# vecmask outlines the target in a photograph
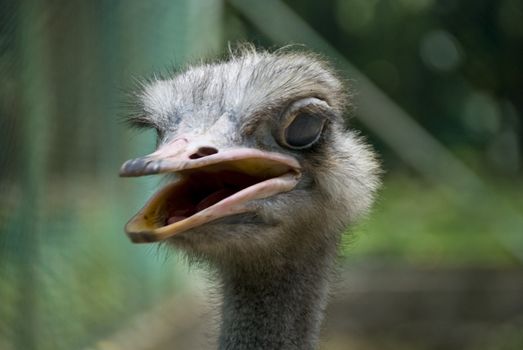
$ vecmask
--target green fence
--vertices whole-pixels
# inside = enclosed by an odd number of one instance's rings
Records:
[[[1,161],[0,244],[0,349],[82,349],[115,332],[132,316],[149,308],[184,287],[183,274],[172,259],[155,248],[131,245],[123,231],[123,225],[158,180],[121,181],[117,176],[119,166],[124,160],[151,150],[154,142],[151,134],[140,135],[127,130],[121,121],[125,108],[124,91],[134,85],[133,77],[146,76],[183,62],[190,57],[214,54],[220,45],[221,1],[65,1],[42,1],[4,2],[0,58],[2,99]]]

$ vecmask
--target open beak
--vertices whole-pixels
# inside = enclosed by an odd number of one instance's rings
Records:
[[[156,242],[223,217],[252,211],[253,207],[249,205],[252,200],[265,198],[294,189],[301,176],[300,165],[296,159],[279,153],[267,152],[249,148],[240,148],[218,149],[206,146],[202,147],[199,142],[190,142],[186,139],[176,139],[150,155],[125,162],[120,169],[120,176],[128,177],[167,173],[179,175],[177,181],[168,184],[157,192],[133,218],[126,224],[125,231],[134,243]]]

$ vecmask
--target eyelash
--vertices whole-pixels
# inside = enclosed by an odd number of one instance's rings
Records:
[[[158,138],[159,139],[163,138],[163,133],[157,125],[151,122],[148,118],[143,115],[140,115],[136,116],[132,116],[127,118],[126,123],[131,127],[138,130],[144,130],[151,129],[155,130],[156,134]]]
[[[128,117],[125,121],[130,127],[137,129],[145,129],[154,127],[154,125],[148,120],[144,117],[140,115],[138,116],[132,116]]]
[[[163,131],[158,128],[154,127],[156,134],[158,142],[159,142],[164,138],[164,134]]]

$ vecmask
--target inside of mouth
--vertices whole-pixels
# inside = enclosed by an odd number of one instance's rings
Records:
[[[158,223],[162,226],[166,226],[183,220],[201,211],[242,190],[255,184],[271,178],[273,176],[256,176],[234,170],[226,170],[210,171],[200,170],[182,174],[182,180],[170,192],[166,197],[159,214],[160,219]]]

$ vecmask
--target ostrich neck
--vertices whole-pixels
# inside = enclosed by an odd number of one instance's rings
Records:
[[[261,267],[247,268],[237,268],[222,274],[223,288],[222,323],[219,341],[219,350],[277,349],[288,350],[294,349],[307,350],[316,349],[325,301],[328,288],[328,280],[334,254],[316,252],[300,258],[288,258],[277,266],[268,267],[262,264]]]

